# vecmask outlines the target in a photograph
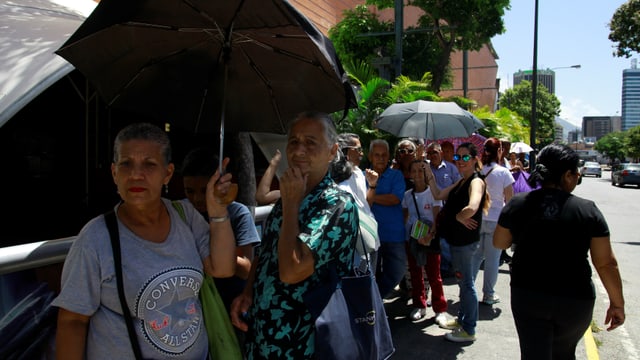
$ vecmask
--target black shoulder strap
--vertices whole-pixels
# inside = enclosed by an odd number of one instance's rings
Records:
[[[121,255],[119,235],[117,219],[114,211],[110,211],[104,214],[108,231],[110,236],[114,259],[116,276],[118,293],[123,314],[132,346],[135,358],[141,360],[142,358],[141,352],[133,324],[133,321],[125,298],[122,272]]]

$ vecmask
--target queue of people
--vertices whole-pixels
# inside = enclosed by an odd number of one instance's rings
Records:
[[[351,274],[356,263],[366,260],[356,254],[355,247],[359,234],[358,214],[363,211],[377,220],[380,245],[369,257],[381,298],[388,297],[408,272],[412,304],[407,313],[412,322],[426,317],[429,304],[433,308],[435,324],[450,331],[444,338],[454,342],[475,342],[480,302],[491,306],[501,300],[495,290],[501,251],[515,244],[512,267],[511,302],[523,359],[569,358],[591,318],[595,295],[586,258],[588,251],[610,297],[606,320],[611,331],[625,322],[622,286],[605,219],[593,203],[570,194],[580,180],[575,151],[555,144],[542,149],[529,181],[542,189],[514,196],[512,172],[508,168],[504,142],[489,137],[481,154],[473,143],[423,145],[404,138],[396,144],[393,159],[388,141],[376,138],[369,143],[366,166],[362,141],[355,133],[338,134],[328,114],[305,111],[291,123],[284,152],[276,151],[256,191],[257,203],[273,205],[260,240],[247,207],[228,200],[232,174],[219,172],[215,155],[208,149],[194,149],[184,160],[181,171],[186,199],[179,200],[183,214],[162,194],[176,171],[168,137],[160,127],[138,122],[122,129],[115,139],[111,174],[121,201],[113,207],[121,244],[123,289],[119,289],[110,237],[104,214],[87,223],[72,246],[63,269],[61,291],[53,304],[59,308],[56,348],[58,358],[75,359],[134,358],[131,343],[136,341],[144,358],[207,359],[208,343],[197,292],[206,274],[214,277],[247,359],[315,359],[314,321],[302,298],[335,268],[339,277]],[[563,269],[574,274],[575,283],[567,284],[538,266],[539,257],[562,254]],[[460,288],[457,318],[449,316],[443,288],[443,275],[453,274]],[[474,284],[483,263],[482,300]],[[133,317],[134,334],[127,333],[125,311]],[[276,168],[284,157],[288,168],[276,179]],[[118,299],[123,290],[128,306],[123,310]],[[516,160],[512,165],[526,172],[526,166]],[[534,219],[535,231],[522,219]],[[562,251],[544,252],[551,247],[560,247]]]

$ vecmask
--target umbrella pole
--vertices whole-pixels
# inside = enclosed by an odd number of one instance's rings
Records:
[[[219,162],[218,167],[221,176],[223,173],[223,165],[222,167],[223,161],[224,138],[225,128],[225,120],[226,98],[226,91],[224,91],[224,87],[227,82],[228,68],[225,62],[224,68],[223,81],[223,90],[221,110],[220,134],[219,155]]]

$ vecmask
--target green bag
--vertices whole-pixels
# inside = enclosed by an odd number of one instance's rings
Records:
[[[209,358],[212,360],[236,360],[234,359],[242,360],[243,358],[236,335],[228,314],[212,277],[206,275],[201,289],[199,295],[203,310],[204,322],[207,332],[209,340]]]
[[[204,322],[208,337],[209,343],[209,360],[242,360],[243,356],[232,324],[221,297],[215,285],[213,278],[205,274],[202,286],[199,293],[199,298],[201,302],[203,311]],[[186,216],[182,204],[178,201],[172,201],[172,205],[176,209],[183,221],[186,221]]]

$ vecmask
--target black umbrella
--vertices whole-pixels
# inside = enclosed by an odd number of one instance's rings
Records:
[[[316,29],[314,25],[285,0],[102,0],[91,15],[57,52],[87,77],[110,106],[145,113],[195,132],[215,132],[219,125],[222,147],[225,122],[228,130],[285,133],[288,122],[303,110],[334,112],[355,106],[355,97],[330,41]]]

